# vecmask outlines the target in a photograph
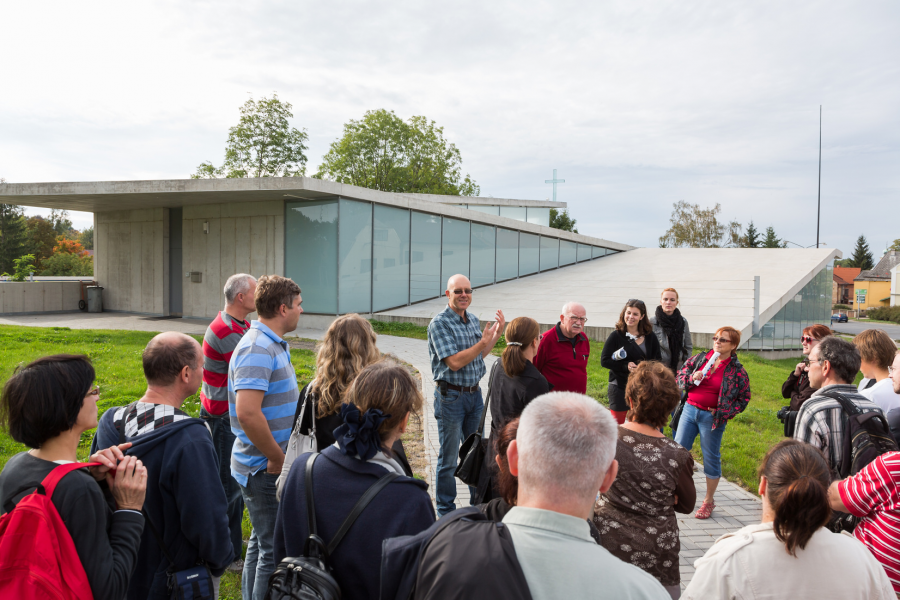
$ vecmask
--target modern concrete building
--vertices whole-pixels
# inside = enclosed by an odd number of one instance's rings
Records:
[[[380,319],[425,322],[444,307],[443,288],[449,275],[464,272],[477,289],[473,310],[486,322],[501,307],[509,318],[529,314],[547,327],[556,323],[563,302],[574,299],[587,305],[591,338],[603,339],[627,299],[640,297],[652,311],[663,287],[675,287],[681,293],[682,309],[702,346],[720,325],[733,325],[743,332],[744,347],[758,349],[798,348],[801,327],[813,322],[829,322],[834,250],[772,249],[638,249],[627,244],[548,228],[550,208],[565,208],[565,203],[538,201],[387,193],[310,178],[242,179],[0,184],[0,203],[94,212],[95,278],[104,289],[104,309],[162,316],[213,317],[223,304],[222,289],[227,277],[237,272],[284,274],[303,287],[304,326],[322,326],[338,315],[357,311]]]

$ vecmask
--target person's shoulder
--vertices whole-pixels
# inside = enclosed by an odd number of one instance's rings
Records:
[[[729,561],[736,555],[755,544],[758,546],[772,543],[773,540],[783,547],[783,542],[778,542],[771,523],[747,525],[739,530],[724,535],[718,538],[704,556],[697,560],[698,568],[702,562],[713,562],[724,563]]]
[[[602,545],[598,544],[578,541],[584,548],[578,548],[578,552],[584,552],[589,559],[596,559],[605,573],[610,584],[616,586],[622,591],[630,589],[637,589],[642,590],[642,598],[653,598],[657,596],[664,598],[670,597],[657,579],[639,567],[624,561],[614,555]]]

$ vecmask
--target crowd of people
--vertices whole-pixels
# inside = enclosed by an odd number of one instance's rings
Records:
[[[189,336],[172,332],[155,335],[141,354],[147,388],[140,400],[107,410],[99,420],[94,370],[87,356],[50,355],[16,369],[0,395],[0,421],[14,439],[33,449],[11,457],[0,475],[0,508],[8,514],[60,466],[76,463],[81,434],[96,427],[89,463],[60,479],[51,499],[68,531],[94,598],[169,599],[181,573],[191,570],[190,597],[217,597],[220,576],[228,569],[241,572],[244,600],[266,599],[279,563],[314,552],[324,559],[344,598],[396,597],[388,588],[404,578],[412,582],[403,598],[680,598],[790,597],[894,598],[900,591],[900,455],[894,439],[900,429],[900,355],[894,342],[880,330],[868,330],[849,343],[821,324],[805,328],[802,337],[804,357],[783,385],[787,439],[770,448],[759,468],[762,522],[721,537],[700,560],[684,593],[680,588],[678,512],[708,520],[714,511],[723,436],[729,422],[745,410],[751,398],[749,378],[737,355],[742,333],[727,325],[716,330],[710,350],[694,353],[691,333],[674,288],[664,289],[652,315],[643,300],[628,299],[604,345],[599,362],[608,369],[607,407],[586,395],[591,344],[586,333],[587,311],[579,302],[564,303],[557,325],[543,332],[537,320],[522,316],[507,322],[502,311],[484,328],[470,309],[474,291],[465,275],[451,276],[445,294],[449,305],[427,327],[439,445],[433,505],[425,482],[413,475],[400,437],[424,407],[419,386],[406,368],[381,356],[372,324],[355,313],[335,318],[318,347],[315,378],[300,390],[285,335],[296,328],[302,309],[301,287],[285,277],[237,274],[224,285],[225,307],[208,327],[202,345]],[[470,508],[456,509],[456,472],[462,442],[476,433],[488,410],[492,418],[477,483],[470,486]],[[864,466],[846,443],[849,428],[874,420],[884,424],[882,452]],[[485,360],[503,334],[507,345],[488,376],[488,396],[483,398],[480,381],[488,373]],[[410,576],[390,554],[418,542]],[[201,418],[191,418],[181,406],[200,389]],[[702,467],[707,489],[699,507],[693,472]],[[244,558],[241,521],[245,508],[253,527]],[[690,451],[699,435],[703,466],[697,467]],[[835,535],[838,523],[854,535]]]

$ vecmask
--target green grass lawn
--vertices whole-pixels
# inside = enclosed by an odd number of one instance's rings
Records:
[[[17,367],[42,356],[62,353],[83,354],[91,358],[96,372],[96,380],[101,390],[99,405],[100,415],[110,408],[129,404],[142,396],[146,388],[141,361],[141,352],[155,333],[112,330],[71,330],[67,328],[38,328],[14,326],[0,326],[0,384],[4,384]],[[301,387],[313,377],[315,362],[314,351],[291,349],[291,358]],[[221,580],[220,599],[240,599],[241,574],[226,573]],[[0,430],[0,469],[10,457],[29,448],[12,440],[5,431]],[[200,414],[199,392],[184,402],[183,409],[194,417]],[[79,460],[86,460],[94,430],[83,435],[79,450]],[[251,533],[249,519],[245,510],[243,525],[245,541]],[[194,336],[199,342],[202,336]]]

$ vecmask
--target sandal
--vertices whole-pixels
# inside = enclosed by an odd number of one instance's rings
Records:
[[[694,517],[697,519],[709,519],[713,510],[715,507],[715,502],[703,502],[701,506],[695,513]]]

